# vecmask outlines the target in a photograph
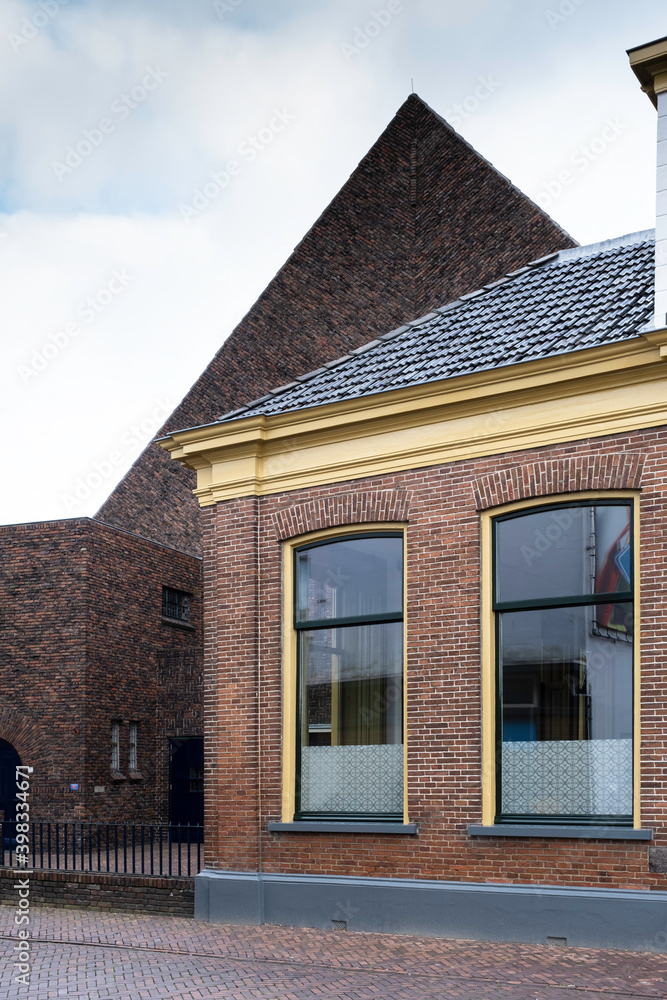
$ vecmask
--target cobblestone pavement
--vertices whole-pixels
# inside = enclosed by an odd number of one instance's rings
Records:
[[[17,941],[13,907],[0,905],[0,1000],[46,1000],[63,997],[91,1000],[208,1000],[215,997],[230,1000],[500,1000],[624,1000],[628,998],[667,998],[667,955],[515,944],[504,944],[272,927],[247,927],[212,925],[178,917],[108,913],[75,909],[36,908],[31,911],[32,955],[29,987],[13,983],[14,946]]]

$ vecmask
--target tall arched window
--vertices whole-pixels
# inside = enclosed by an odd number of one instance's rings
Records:
[[[540,822],[632,824],[633,803],[633,548],[632,501],[618,499],[535,507],[493,519],[493,609],[495,617],[497,674],[496,759],[496,822]]]
[[[299,547],[295,551],[294,627],[297,634],[297,715],[296,817],[303,819],[320,817],[397,819],[403,816],[403,537],[401,532],[355,534]]]

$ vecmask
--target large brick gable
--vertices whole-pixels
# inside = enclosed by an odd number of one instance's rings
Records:
[[[219,416],[425,312],[552,251],[575,245],[573,240],[455,132],[415,94],[410,96],[360,164],[232,334],[166,423],[164,431],[210,422]],[[96,518],[196,554],[200,549],[200,524],[197,505],[191,494],[195,477],[152,443],[96,514]]]

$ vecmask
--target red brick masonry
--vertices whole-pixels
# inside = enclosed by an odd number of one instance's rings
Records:
[[[29,877],[31,906],[46,905],[60,908],[73,906],[104,910],[165,914],[191,917],[194,910],[194,878],[168,878],[116,875],[95,873],[46,871],[34,871]],[[18,879],[26,878],[21,870],[0,868],[0,904],[15,905],[17,896],[14,886]]]
[[[209,619],[205,658],[207,765],[207,824],[206,867],[235,871],[385,877],[650,889],[667,888],[667,876],[649,868],[649,844],[644,842],[469,837],[466,828],[481,821],[480,508],[536,496],[567,498],[570,491],[630,488],[640,491],[641,526],[642,686],[642,826],[654,829],[654,845],[667,845],[667,778],[664,765],[666,748],[667,676],[665,631],[667,556],[664,515],[667,480],[667,429],[651,430],[435,467],[261,498],[245,498],[218,504],[205,512],[206,613]],[[328,526],[407,519],[408,779],[410,821],[419,824],[419,836],[267,833],[266,823],[281,818],[282,539]]]
[[[35,767],[31,779],[31,817],[35,820],[92,820],[121,822],[168,820],[168,737],[201,735],[201,560],[87,518],[38,524],[1,526],[0,602],[3,628],[0,646],[0,684],[4,693],[0,710],[0,738],[13,744],[24,764]],[[191,604],[191,627],[183,629],[162,621],[162,586],[169,586],[196,594]],[[121,721],[121,778],[114,778],[110,769],[110,720]],[[139,723],[139,775],[129,775],[128,735],[130,719]]]

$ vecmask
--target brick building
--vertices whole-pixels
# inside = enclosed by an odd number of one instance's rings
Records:
[[[168,752],[168,741],[201,734],[201,600],[193,599],[187,622],[164,606],[163,588],[199,596],[201,588],[201,560],[89,518],[0,527],[3,560],[3,699],[0,711],[0,736],[33,770],[32,798],[35,817],[44,820],[152,821],[167,818],[169,795]],[[179,699],[175,705],[171,692],[178,674]],[[111,767],[112,740],[117,758]],[[4,807],[7,818],[11,818],[9,801]]]
[[[34,767],[33,815],[38,818],[195,820],[200,803],[198,764],[202,738],[201,519],[193,494],[194,474],[173,462],[157,445],[149,446],[93,519],[2,527],[0,681],[4,690],[0,717],[0,809],[11,815],[13,784],[5,779],[18,759]],[[330,362],[393,325],[501,275],[529,259],[575,243],[418,98],[411,96],[167,422],[163,431],[207,422],[316,366]],[[169,786],[179,782],[182,790],[170,804]]]
[[[462,296],[211,423],[167,435],[161,445],[180,463],[196,470],[204,530],[206,738],[206,868],[197,878],[196,913],[208,920],[295,924],[664,950],[667,907],[667,780],[664,767],[667,672],[665,663],[667,454],[666,204],[667,38],[631,52],[632,65],[659,110],[658,229],[549,255]]]

